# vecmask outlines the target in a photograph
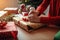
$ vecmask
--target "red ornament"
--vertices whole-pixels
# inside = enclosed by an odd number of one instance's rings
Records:
[[[8,23],[5,21],[0,21],[0,29],[5,29],[5,25]]]

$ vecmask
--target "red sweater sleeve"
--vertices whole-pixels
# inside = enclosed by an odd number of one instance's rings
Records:
[[[43,2],[37,7],[36,11],[39,11],[39,13],[43,13],[45,9],[46,9],[50,2],[50,0],[43,0]]]
[[[49,24],[55,24],[53,25],[59,24],[60,26],[60,16],[56,16],[58,17],[41,17],[40,19],[40,23]]]

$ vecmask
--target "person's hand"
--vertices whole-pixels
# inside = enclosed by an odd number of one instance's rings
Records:
[[[38,16],[39,12],[34,10],[35,11],[31,11],[30,10],[29,15]]]
[[[28,17],[29,21],[32,22],[40,22],[40,20],[38,16],[39,12],[35,11],[30,11]]]
[[[32,22],[37,22],[35,23],[40,22],[40,20],[39,16],[34,16],[32,15],[28,17],[29,21]]]

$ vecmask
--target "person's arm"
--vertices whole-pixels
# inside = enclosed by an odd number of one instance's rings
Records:
[[[38,18],[37,19],[32,17],[31,15],[29,18],[30,21],[33,20],[34,21],[34,20],[38,20],[39,22],[41,22],[41,23],[48,23],[49,20],[49,18],[46,17],[38,17],[38,16],[40,16],[41,13],[43,13],[45,10],[47,8],[50,2],[50,0],[43,0],[43,2],[37,7],[36,11],[33,11],[28,14],[36,14],[36,15],[39,15],[37,16]],[[37,21],[35,21],[36,23]],[[35,15],[34,15],[35,16]],[[38,19],[39,19],[39,20]]]
[[[48,24],[60,26],[60,16],[54,17],[50,17],[44,16],[46,17],[42,16],[44,17],[40,17],[40,23]]]
[[[43,13],[48,6],[50,2],[50,0],[43,0],[43,2],[37,7],[36,12],[37,10],[40,14]]]

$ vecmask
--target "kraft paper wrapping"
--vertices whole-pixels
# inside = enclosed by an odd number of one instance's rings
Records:
[[[39,23],[33,23],[28,21],[24,21],[20,19],[20,18],[16,16],[17,17],[13,17],[13,19],[15,23],[16,24],[20,27],[26,30],[27,31],[31,31],[38,28],[45,26],[45,24]]]

